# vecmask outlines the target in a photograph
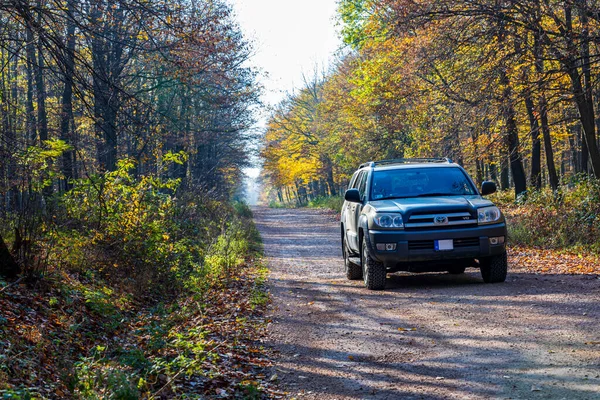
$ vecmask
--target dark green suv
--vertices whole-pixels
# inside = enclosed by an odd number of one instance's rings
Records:
[[[488,283],[505,281],[507,273],[507,258],[505,245],[507,230],[504,216],[492,202],[481,197],[496,192],[495,182],[483,182],[480,192],[463,168],[446,158],[427,159],[405,159],[370,162],[364,164],[353,174],[341,213],[341,233],[346,275],[348,279],[363,279],[366,287],[372,290],[379,290],[385,287],[387,273],[399,271],[418,272],[448,272],[454,274],[464,273],[467,267],[479,268],[484,281]]]

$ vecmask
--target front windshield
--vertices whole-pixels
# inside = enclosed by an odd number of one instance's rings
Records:
[[[460,168],[452,167],[446,168],[406,168],[391,170],[374,171],[372,180],[371,191],[371,200],[380,200],[392,198],[406,198],[411,197],[473,195],[477,193],[471,182]]]

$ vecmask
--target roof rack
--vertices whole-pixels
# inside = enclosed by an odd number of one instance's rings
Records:
[[[400,164],[417,163],[452,163],[452,159],[445,157],[440,157],[438,158],[405,158],[385,160],[375,161],[371,161],[361,164],[359,168],[368,167],[374,167],[380,165]]]

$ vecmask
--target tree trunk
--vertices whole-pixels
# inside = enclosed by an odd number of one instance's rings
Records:
[[[556,190],[558,186],[558,176],[557,176],[551,139],[548,119],[547,102],[544,93],[545,86],[544,88],[543,78],[545,70],[544,65],[542,44],[541,43],[540,31],[534,32],[534,47],[535,69],[537,74],[539,95],[538,102],[540,119],[547,165],[549,182],[552,189]],[[541,18],[539,8],[538,11],[538,18]]]
[[[35,70],[36,91],[37,109],[37,115],[38,131],[40,143],[42,143],[48,139],[48,128],[46,107],[45,103],[46,101],[46,93],[43,73],[44,63],[41,40],[42,39],[38,39],[37,58],[37,64]]]
[[[323,164],[323,166],[325,170],[326,180],[328,187],[330,196],[336,196],[337,192],[333,176],[333,169],[331,160],[327,157],[323,156],[321,160]]]
[[[21,273],[21,269],[15,260],[5,243],[0,233],[0,275],[9,278],[13,278]]]
[[[550,184],[553,191],[557,190],[559,184],[559,180],[555,165],[554,156],[551,139],[548,120],[547,105],[545,97],[542,94],[539,101],[541,121],[542,123],[542,130],[544,143],[544,147],[548,172],[548,176]]]
[[[535,116],[534,103],[531,97],[531,94],[528,90],[525,95],[525,103],[529,120],[532,144],[531,155],[531,163],[530,178],[532,186],[537,189],[541,189],[541,145],[539,135],[539,131],[540,129],[537,117]]]
[[[503,160],[501,163],[500,184],[501,190],[506,190],[510,187],[509,176],[509,161],[508,157],[504,158],[503,156]]]
[[[37,129],[40,143],[41,144],[48,140],[48,127],[46,107],[46,92],[44,78],[44,66],[45,64],[42,51],[42,45],[41,38],[38,37],[37,46],[37,64],[35,68],[36,95],[37,111],[37,121],[38,125]],[[43,188],[43,193],[45,197],[50,197],[53,192],[53,185],[51,183]],[[38,17],[38,24],[41,23],[41,13]],[[40,1],[37,7],[41,7]]]
[[[116,169],[118,145],[117,140],[117,118],[121,103],[121,96],[119,88],[120,77],[124,64],[123,58],[126,38],[120,36],[119,29],[123,19],[122,9],[118,7],[111,18],[110,23],[102,22],[103,15],[101,9],[95,8],[91,11],[91,17],[95,30],[92,42],[93,76],[93,88],[94,110],[96,133],[101,140],[98,146],[98,158],[101,170],[112,171]],[[115,37],[115,40],[106,39],[111,36]]]
[[[588,119],[589,129],[594,133],[590,135],[586,134],[586,146],[591,159],[593,172],[596,177],[600,178],[600,154],[597,143],[596,134],[595,114],[591,74],[590,53],[590,43],[587,10],[587,0],[579,0],[580,10],[580,18],[583,28],[580,35],[581,45],[581,57],[583,84],[585,102],[589,111]]]
[[[64,87],[63,92],[61,109],[60,136],[63,141],[73,146],[72,130],[70,129],[73,118],[73,106],[72,102],[73,94],[73,80],[75,56],[75,25],[72,20],[74,13],[74,7],[73,0],[68,0],[68,12],[69,16],[67,24],[65,64]],[[64,178],[64,189],[69,190],[73,187],[71,182],[74,177],[74,150],[68,150],[63,153],[62,158],[62,170]]]
[[[33,71],[35,63],[35,48],[33,32],[31,30],[29,26],[26,29],[26,57],[27,61],[26,69],[27,83],[26,106],[26,132],[27,136],[26,141],[27,145],[36,143],[37,139],[36,124],[34,112],[33,98],[34,96],[34,82]]]
[[[572,15],[570,5],[567,3],[565,7],[565,24],[567,31],[567,41],[569,45],[569,54],[560,60],[565,68],[567,73],[570,78],[575,102],[578,109],[583,130],[583,141],[587,149],[593,172],[596,177],[600,178],[600,151],[597,144],[596,137],[593,100],[591,94],[591,83],[588,79],[589,71],[589,37],[585,31],[579,39],[582,47],[578,50],[573,47],[573,38]],[[581,60],[583,67],[583,73],[579,73],[577,55],[581,51]],[[584,80],[584,84],[582,84],[582,74]]]
[[[512,93],[509,79],[505,69],[501,67],[500,76],[500,80],[503,87],[503,112],[506,125],[506,141],[508,148],[510,164],[515,188],[515,195],[519,195],[527,190],[526,177],[519,149],[519,145],[518,128],[516,122],[516,114],[512,100]]]

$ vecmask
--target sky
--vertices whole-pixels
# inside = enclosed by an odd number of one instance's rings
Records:
[[[237,18],[245,37],[253,43],[255,53],[249,63],[261,72],[260,82],[265,88],[262,100],[266,105],[275,106],[285,98],[286,94],[302,87],[304,74],[308,79],[317,71],[326,70],[334,58],[334,53],[341,47],[341,41],[338,37],[336,29],[336,0],[230,0]],[[246,168],[246,201],[252,205],[256,204],[261,190],[256,180],[260,173],[260,168]],[[265,108],[260,116],[257,129],[265,129],[269,110]]]
[[[313,74],[316,66],[320,70],[327,67],[341,44],[336,32],[335,12],[336,8],[336,0],[230,0],[237,15],[237,19],[246,37],[253,42],[256,52],[250,63],[269,75],[260,79],[265,88],[264,100],[267,104],[274,105],[278,103],[285,97],[285,93],[302,87],[303,73],[309,77]]]

